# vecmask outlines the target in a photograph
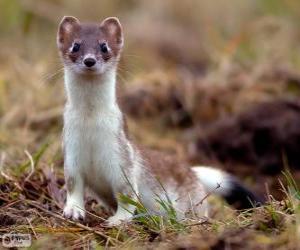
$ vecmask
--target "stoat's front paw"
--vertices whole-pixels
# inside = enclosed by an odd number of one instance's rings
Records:
[[[75,205],[74,204],[70,205],[67,204],[64,208],[63,214],[65,218],[71,219],[75,221],[79,221],[79,220],[83,221],[85,218],[85,213],[84,209],[81,208]]]

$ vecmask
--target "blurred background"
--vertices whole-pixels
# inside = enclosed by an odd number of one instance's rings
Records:
[[[121,90],[122,109],[129,115],[129,129],[134,140],[147,146],[178,155],[192,164],[210,164],[238,175],[259,191],[263,191],[267,185],[274,195],[280,196],[278,180],[283,170],[290,169],[298,182],[300,178],[300,40],[300,0],[233,0],[229,1],[193,0],[180,1],[94,0],[81,1],[77,0],[0,0],[0,136],[1,166],[12,176],[29,166],[28,154],[42,167],[55,169],[58,175],[62,175],[61,133],[64,96],[62,66],[56,48],[56,33],[58,24],[64,15],[73,15],[81,20],[99,22],[109,16],[118,16],[123,26],[125,35],[125,46],[118,73],[118,85]]]

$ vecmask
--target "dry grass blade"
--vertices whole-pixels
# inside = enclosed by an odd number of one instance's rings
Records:
[[[115,239],[110,237],[105,234],[90,227],[74,221],[67,219],[60,215],[47,210],[48,209],[43,208],[40,204],[34,201],[26,200],[30,205],[42,211],[51,216],[59,219],[68,223],[76,226],[80,228],[93,233],[113,243],[113,244],[120,243],[119,241]]]

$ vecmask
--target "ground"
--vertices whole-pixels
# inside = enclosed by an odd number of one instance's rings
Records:
[[[296,0],[231,1],[230,5],[225,1],[133,1],[84,1],[58,0],[30,1],[5,0],[0,2],[0,163],[0,234],[16,232],[30,234],[32,238],[32,249],[69,249],[113,247],[127,249],[297,249],[300,241],[300,205],[298,151],[300,147],[299,131],[300,59],[300,36],[298,24],[300,20],[300,3]],[[65,197],[65,189],[63,175],[63,158],[61,150],[62,111],[64,103],[63,74],[55,43],[57,25],[63,15],[73,15],[82,20],[99,21],[108,16],[118,16],[123,24],[125,35],[125,46],[118,73],[118,84],[122,106],[128,117],[129,130],[133,140],[146,146],[175,154],[192,164],[210,164],[234,173],[251,188],[268,199],[266,206],[243,211],[236,211],[218,198],[208,197],[213,206],[211,218],[196,218],[177,222],[171,207],[166,206],[169,218],[165,220],[158,217],[137,217],[132,223],[114,228],[103,227],[102,222],[110,214],[91,199],[87,200],[88,219],[85,223],[68,221],[61,216]],[[142,213],[142,204],[135,204]]]

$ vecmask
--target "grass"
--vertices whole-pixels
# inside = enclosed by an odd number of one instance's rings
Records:
[[[284,199],[279,202],[270,196],[268,203],[262,207],[241,211],[232,210],[220,200],[212,197],[210,202],[214,204],[212,218],[193,218],[178,220],[174,209],[171,203],[157,198],[156,202],[163,212],[164,216],[160,214],[151,214],[140,201],[121,195],[120,199],[124,202],[135,206],[137,211],[132,222],[115,228],[106,228],[101,226],[105,212],[99,212],[99,207],[91,201],[88,202],[88,221],[84,224],[68,220],[62,217],[59,197],[56,187],[62,190],[60,177],[60,173],[53,172],[51,177],[47,177],[41,167],[37,166],[33,172],[28,171],[22,174],[12,171],[8,173],[2,170],[1,189],[0,197],[1,201],[1,233],[14,232],[31,234],[34,242],[30,249],[37,249],[50,243],[51,249],[58,249],[62,247],[69,249],[106,246],[128,249],[155,248],[161,249],[170,248],[177,248],[191,246],[201,249],[209,247],[221,247],[225,245],[236,248],[246,247],[250,249],[271,249],[275,247],[279,249],[296,249],[296,245],[299,241],[300,211],[300,192],[290,172],[284,172],[283,176],[289,185],[285,186],[281,182]],[[35,160],[42,159],[45,154],[45,144],[35,155]],[[241,241],[234,238],[240,236]]]
[[[223,117],[238,113],[262,101],[284,98],[299,99],[300,41],[299,37],[300,4],[299,0],[263,0],[259,1],[247,0],[217,1],[204,0],[174,1],[168,0],[147,2],[113,0],[88,0],[84,7],[79,1],[61,0],[50,1],[14,0],[0,1],[0,194],[0,235],[10,232],[30,233],[33,240],[32,249],[102,249],[108,247],[127,249],[297,249],[300,239],[299,170],[284,171],[280,180],[268,176],[265,180],[270,201],[264,206],[243,211],[235,211],[218,198],[208,197],[212,205],[211,218],[188,218],[179,221],[171,203],[156,199],[157,204],[166,215],[149,214],[141,202],[122,195],[120,199],[136,207],[139,215],[135,215],[132,223],[109,229],[102,226],[103,219],[111,214],[93,200],[87,199],[88,218],[86,223],[75,223],[62,217],[65,193],[63,174],[63,157],[61,151],[62,112],[64,103],[62,68],[56,51],[55,38],[57,26],[62,15],[74,15],[83,20],[99,20],[110,15],[119,17],[124,27],[125,35],[125,47],[119,70],[119,85],[127,102],[126,107],[129,111],[129,129],[135,141],[150,147],[178,154],[183,159],[188,158],[191,141],[198,133]],[[190,116],[192,123],[191,127],[177,126],[184,115],[175,100],[180,99]],[[272,197],[274,192],[281,192],[280,199]],[[269,188],[270,179],[278,184]],[[137,95],[144,102],[134,102]],[[237,165],[232,165],[232,170],[241,168]]]

